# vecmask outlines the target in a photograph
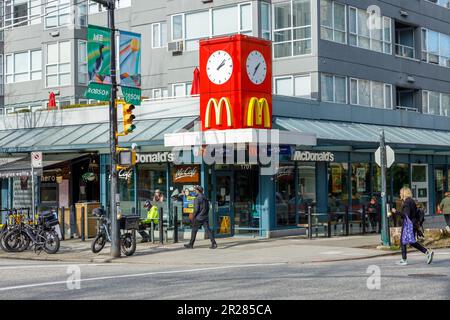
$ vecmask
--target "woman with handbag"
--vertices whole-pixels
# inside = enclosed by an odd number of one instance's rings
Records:
[[[427,264],[431,263],[433,259],[434,252],[427,249],[417,242],[416,238],[417,230],[417,209],[416,204],[412,197],[412,193],[410,188],[405,187],[400,190],[400,197],[402,201],[402,209],[400,213],[403,222],[402,227],[401,236],[400,243],[401,241],[402,259],[398,264],[402,266],[407,266],[407,246],[408,244],[415,248],[427,256]]]

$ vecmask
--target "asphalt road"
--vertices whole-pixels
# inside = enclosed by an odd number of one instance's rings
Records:
[[[450,299],[450,249],[436,251],[435,261],[431,266],[426,265],[424,256],[417,254],[409,254],[409,266],[403,267],[394,264],[399,260],[398,255],[364,260],[303,264],[284,263],[276,264],[240,265],[199,265],[191,264],[173,266],[156,264],[136,264],[117,263],[76,265],[45,262],[10,260],[0,259],[0,300],[13,299],[140,299],[239,299],[370,299]]]

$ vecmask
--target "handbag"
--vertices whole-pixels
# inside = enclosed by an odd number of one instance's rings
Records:
[[[402,233],[401,237],[401,241],[402,245],[412,244],[416,242],[414,231],[414,227],[412,222],[407,215],[406,218],[404,221]]]

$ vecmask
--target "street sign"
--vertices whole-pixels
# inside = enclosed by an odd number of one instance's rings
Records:
[[[395,153],[393,149],[389,146],[386,146],[386,158],[387,162],[386,164],[387,168],[390,168],[395,161]],[[381,168],[381,147],[380,149],[379,147],[375,153],[375,160],[379,167],[380,166]]]
[[[32,168],[42,168],[43,157],[42,152],[32,152],[31,155],[31,164]]]

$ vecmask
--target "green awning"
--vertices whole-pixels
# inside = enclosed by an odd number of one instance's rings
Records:
[[[46,152],[51,151],[94,150],[109,147],[109,123],[100,123],[96,124],[89,124],[27,129],[12,129],[0,131],[0,153],[13,153],[37,151],[41,151]],[[141,146],[164,145],[164,134],[169,133],[175,133],[193,126],[194,122],[198,117],[191,116],[189,117],[179,117],[136,121],[136,130],[131,134],[127,136],[119,138],[119,142],[123,145],[127,145],[135,143]],[[121,122],[118,129],[121,130]]]
[[[450,132],[446,131],[420,129],[366,124],[304,119],[279,117],[275,119],[274,124],[279,128],[290,131],[316,134],[318,141],[327,142],[370,143],[374,143],[378,144],[380,139],[380,132],[383,128],[385,132],[386,143],[393,145],[400,145],[420,148],[427,147],[450,148]]]

